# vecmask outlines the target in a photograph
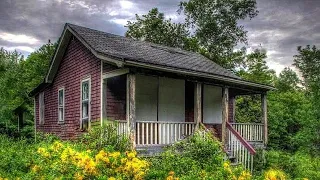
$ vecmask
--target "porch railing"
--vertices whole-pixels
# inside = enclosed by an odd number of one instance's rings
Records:
[[[127,121],[116,121],[117,134],[120,135],[124,135],[128,134],[128,130]]]
[[[264,138],[263,133],[264,125],[261,123],[230,123],[235,130],[247,141],[256,142],[263,142]]]
[[[144,121],[139,121],[141,122],[136,122],[136,144],[139,145],[157,145],[170,144],[182,139],[192,134],[196,125],[194,122],[164,122]]]
[[[245,168],[251,171],[252,171],[253,167],[253,156],[254,156],[256,152],[252,146],[242,137],[240,133],[238,133],[234,127],[229,123],[227,121],[227,135],[228,139],[227,144],[227,149],[230,154],[231,152],[231,156],[235,157],[237,163],[241,163]]]

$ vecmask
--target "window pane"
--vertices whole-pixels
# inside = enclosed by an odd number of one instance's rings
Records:
[[[59,101],[58,99],[59,103],[58,101],[59,105],[63,105],[63,92],[64,94],[63,90],[59,90]]]
[[[82,105],[82,118],[87,118],[88,116],[89,109],[88,102],[83,102]]]
[[[88,99],[89,99],[89,85],[88,81],[86,81],[82,83],[82,98],[83,100]]]
[[[89,122],[88,118],[84,119],[82,121],[82,129],[86,130],[86,128],[87,130],[89,126]]]
[[[63,121],[63,108],[59,108],[59,121]]]

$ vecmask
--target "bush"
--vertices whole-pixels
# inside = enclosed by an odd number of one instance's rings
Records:
[[[267,162],[267,168],[281,169],[282,170],[286,173],[289,178],[296,179],[301,179],[305,178],[312,179],[320,179],[320,157],[312,157],[309,155],[301,151],[294,154],[287,153],[280,151],[269,151],[266,156]]]
[[[29,170],[29,164],[32,160],[32,155],[34,147],[33,145],[28,143],[25,139],[18,140],[11,138],[8,137],[4,135],[0,135],[0,177],[6,177],[10,179],[14,179],[16,177],[20,177],[27,173]]]
[[[135,152],[121,152],[113,150],[115,149],[124,149],[124,143],[118,142],[114,145],[109,144],[114,137],[110,131],[109,135],[113,138],[107,138],[105,135],[95,136],[99,138],[104,137],[107,139],[101,141],[103,143],[98,145],[99,149],[96,149],[97,145],[97,141],[93,141],[93,143],[86,142],[82,139],[83,144],[76,141],[61,141],[55,136],[48,134],[37,134],[37,141],[29,142],[25,140],[17,140],[0,134],[0,178],[17,179],[17,178],[26,179],[105,179],[109,178],[124,179],[142,179],[147,171],[149,164],[144,160],[137,158]],[[85,136],[87,141],[95,137],[90,137],[90,133]],[[124,137],[123,141],[128,142]],[[92,147],[93,149],[87,148]]]
[[[225,154],[223,151],[221,144],[218,140],[214,138],[212,134],[203,130],[199,130],[192,136],[185,140],[171,146],[166,149],[160,156],[156,157],[152,157],[148,159],[150,162],[150,169],[146,175],[146,179],[172,179],[175,177],[182,179],[230,179],[239,178],[244,180],[249,179],[251,175],[240,167],[231,167],[229,162],[224,161]]]
[[[147,162],[136,157],[136,152],[131,152],[121,153],[117,151],[111,151],[108,149],[101,150],[97,153],[95,153],[89,149],[85,150],[81,148],[78,144],[74,144],[56,141],[51,145],[49,144],[40,146],[34,154],[33,152],[33,161],[30,167],[30,172],[23,178],[38,179],[56,179],[54,178],[63,179],[104,179],[108,178],[125,179],[142,179],[148,167],[148,163]]]
[[[107,147],[116,151],[124,152],[130,150],[131,144],[127,135],[123,134],[118,134],[117,129],[118,124],[111,123],[113,124],[105,124],[101,127],[102,126],[95,126],[88,131],[88,133],[83,134],[77,141],[78,143],[83,145],[84,146],[88,149],[92,149],[97,151],[106,147]]]

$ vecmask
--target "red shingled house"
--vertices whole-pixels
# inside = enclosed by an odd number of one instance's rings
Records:
[[[173,143],[191,134],[200,123],[204,124],[208,129],[215,129],[216,134],[229,151],[239,159],[252,156],[255,152],[252,143],[267,144],[266,94],[272,87],[243,80],[237,76],[201,55],[196,53],[123,37],[71,24],[66,24],[61,36],[60,42],[53,58],[48,72],[43,83],[34,89],[30,94],[35,99],[35,126],[36,130],[55,134],[65,139],[75,137],[89,127],[92,122],[97,121],[102,122],[106,120],[119,121],[119,131],[126,132],[130,131],[137,147],[145,146],[147,147],[163,145]],[[246,95],[249,94],[261,94],[263,116],[261,122],[257,124],[246,124],[236,123],[234,116],[234,100],[237,95]]]

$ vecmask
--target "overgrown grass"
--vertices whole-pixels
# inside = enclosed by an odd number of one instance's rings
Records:
[[[259,175],[254,176],[240,167],[232,167],[229,162],[224,160],[224,154],[220,142],[212,136],[212,134],[203,130],[198,131],[192,136],[187,139],[169,147],[159,156],[147,158],[139,158],[134,151],[130,151],[130,143],[127,138],[117,136],[115,127],[104,127],[104,131],[99,128],[92,131],[76,141],[60,141],[57,137],[49,135],[37,135],[37,142],[22,139],[18,140],[0,134],[0,178],[17,179],[17,178],[26,179],[104,179],[112,178],[119,179],[206,179],[224,180],[227,179],[237,180],[264,179],[268,180],[287,179],[301,179],[306,177],[310,179],[319,179],[319,174],[320,160],[303,154],[296,154],[292,156],[273,151],[267,153],[267,171],[264,171]]]

